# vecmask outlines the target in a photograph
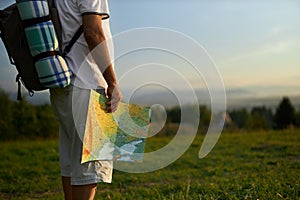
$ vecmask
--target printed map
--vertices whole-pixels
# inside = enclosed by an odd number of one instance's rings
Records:
[[[150,108],[121,102],[118,108],[114,113],[106,113],[104,110],[107,99],[102,95],[92,90],[90,96],[89,105],[86,124],[83,142],[82,159],[81,163],[97,160],[114,160],[130,162],[140,162],[142,161],[147,137],[149,129],[151,112]]]

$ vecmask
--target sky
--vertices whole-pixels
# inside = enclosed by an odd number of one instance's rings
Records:
[[[228,94],[267,96],[299,95],[300,77],[300,61],[299,57],[300,47],[300,0],[187,0],[183,1],[177,0],[109,0],[111,28],[113,35],[136,28],[153,27],[165,28],[179,32],[194,40],[204,47],[216,65],[224,82],[225,87]],[[16,86],[14,79],[16,72],[13,66],[9,66],[7,56],[3,46],[0,41],[0,86],[8,90],[14,90]],[[13,0],[0,0],[0,9],[9,4]],[[122,77],[121,71],[116,68],[117,75]],[[142,74],[135,79],[144,78]],[[192,85],[196,88],[202,86]]]

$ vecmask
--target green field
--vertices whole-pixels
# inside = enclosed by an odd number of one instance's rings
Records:
[[[300,199],[300,130],[289,130],[285,131],[279,131],[243,133],[224,133],[211,153],[203,159],[197,158],[203,136],[198,136],[187,152],[181,158],[171,165],[158,171],[144,174],[130,174],[114,170],[113,184],[99,184],[96,199],[110,199],[114,200],[123,199],[151,199],[155,200],[172,199],[178,200],[199,199],[295,199]],[[1,142],[0,183],[0,199],[63,199],[62,189],[60,183],[60,173],[58,163],[57,141],[17,141],[15,142]],[[147,141],[147,151],[163,146],[170,141],[171,137],[153,137]]]

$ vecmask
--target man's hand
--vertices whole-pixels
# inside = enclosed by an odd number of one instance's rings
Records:
[[[108,101],[106,104],[106,112],[111,113],[116,111],[120,102],[122,98],[122,95],[117,85],[109,85],[107,89],[106,94],[109,100]]]

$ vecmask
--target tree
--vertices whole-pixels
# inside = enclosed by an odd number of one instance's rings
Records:
[[[299,110],[296,114],[296,118],[295,116],[296,120],[296,126],[299,127],[300,127],[300,112]]]
[[[178,106],[172,108],[168,110],[167,111],[167,121],[173,123],[180,123],[181,121],[181,108]]]
[[[258,107],[253,107],[251,111],[251,119],[250,128],[253,129],[271,129],[273,126],[273,115],[271,110],[266,108],[265,106],[256,106]]]
[[[1,88],[0,91],[0,140],[1,140],[9,136],[15,132],[12,123],[13,119],[12,108],[13,110],[13,105],[10,99],[9,98],[8,94],[6,94]]]
[[[274,115],[275,128],[280,129],[288,128],[290,126],[296,125],[296,115],[295,110],[288,97],[284,97],[279,104],[279,105],[276,110],[275,117]]]
[[[25,98],[19,102],[12,101],[6,93],[0,88],[0,140],[23,139],[48,138],[58,137],[57,136],[58,125],[53,113],[50,105],[45,105],[35,106],[28,103]]]
[[[38,131],[38,121],[36,117],[36,111],[35,107],[30,104],[24,99],[22,101],[16,102],[14,104],[14,109],[12,110],[14,118],[12,123],[16,130],[18,135],[18,138],[33,138],[37,135]]]
[[[47,104],[43,105],[35,106],[36,113],[36,117],[38,121],[38,125],[36,127],[38,131],[37,132],[37,136],[44,138],[56,138],[58,135],[58,124],[53,112],[51,106]]]
[[[199,109],[200,109],[200,116],[199,129],[201,132],[202,133],[206,133],[208,129],[211,119],[212,115],[211,111],[206,106],[202,105]]]
[[[229,113],[230,117],[231,116],[232,121],[236,124],[238,128],[248,128],[249,124],[251,120],[251,116],[248,111],[244,108],[238,110],[234,110],[230,112]]]

